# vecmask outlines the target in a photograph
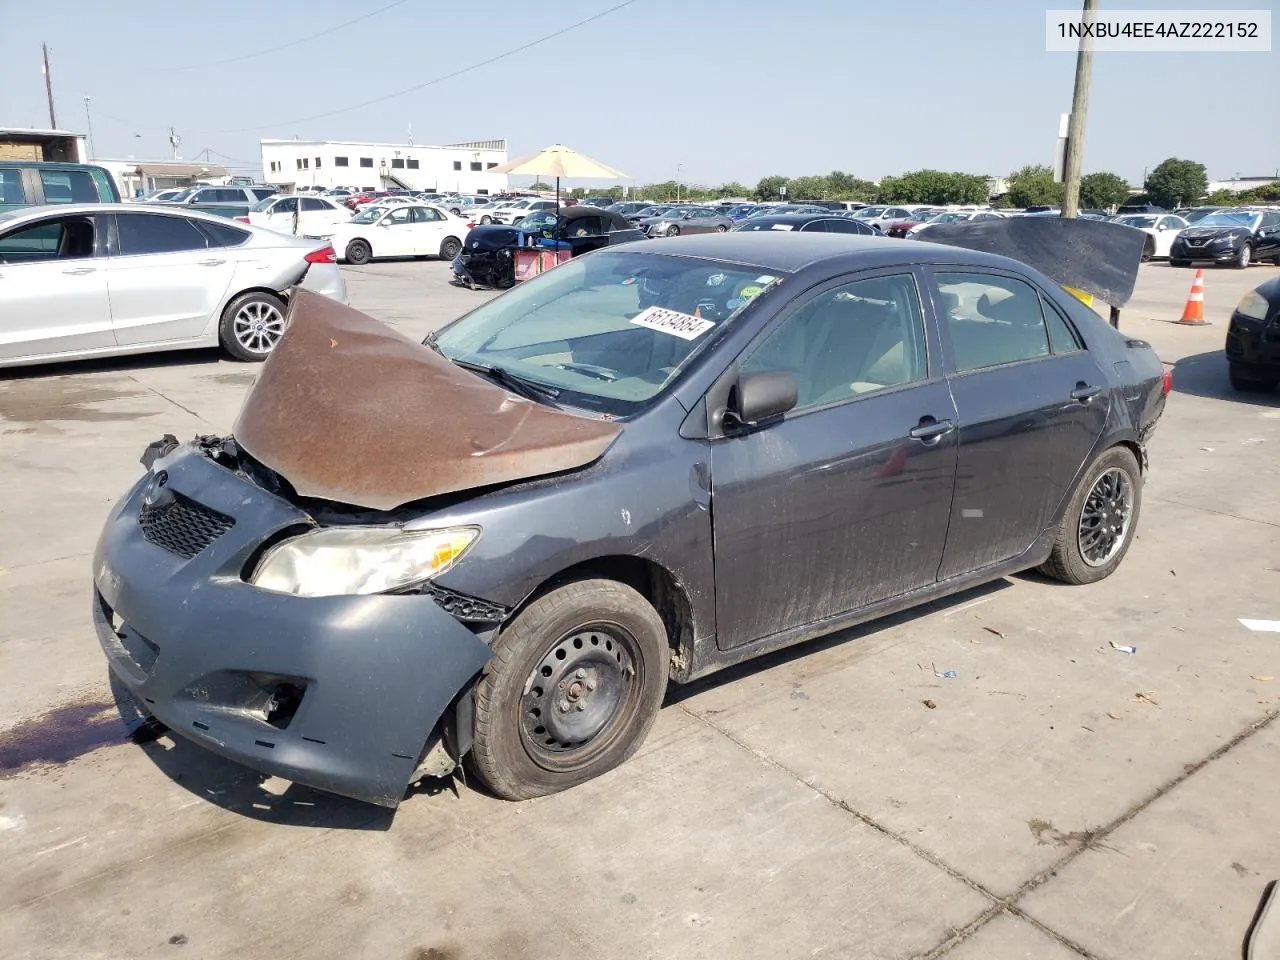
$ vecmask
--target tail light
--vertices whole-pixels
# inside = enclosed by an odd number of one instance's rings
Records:
[[[232,219],[238,222],[246,224],[250,223],[248,216],[237,216]]]
[[[337,262],[336,253],[332,245],[327,245],[312,251],[305,255],[304,259],[307,263],[314,264],[333,264]]]
[[[1163,371],[1161,391],[1163,396],[1167,396],[1172,391],[1173,385],[1173,373],[1171,369],[1167,369]]]
[[[468,222],[467,226],[469,230],[475,228],[476,224],[476,223],[472,222]]]

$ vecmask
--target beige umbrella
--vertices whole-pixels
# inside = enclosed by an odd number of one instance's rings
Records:
[[[556,143],[533,154],[509,161],[490,169],[490,173],[544,176],[554,176],[556,180],[556,203],[558,209],[560,202],[560,178],[629,179],[625,173],[594,160],[564,145]]]

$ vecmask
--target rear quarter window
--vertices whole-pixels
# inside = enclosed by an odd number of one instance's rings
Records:
[[[205,222],[206,221],[193,221],[201,232],[208,238],[210,247],[224,247],[237,246],[247,241],[250,236],[249,232],[227,224]]]
[[[50,204],[69,203],[95,203],[103,201],[97,185],[89,170],[56,170],[40,169],[38,173],[41,183],[45,201]],[[107,200],[113,199],[108,195]]]
[[[21,170],[10,168],[0,169],[0,204],[7,205],[26,205],[28,201],[21,179]]]

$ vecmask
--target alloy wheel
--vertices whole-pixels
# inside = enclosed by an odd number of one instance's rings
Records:
[[[283,335],[285,324],[285,316],[272,304],[261,301],[250,301],[242,306],[234,316],[232,327],[237,342],[246,350],[256,354],[268,354]]]
[[[1133,511],[1133,486],[1129,476],[1121,469],[1113,466],[1098,477],[1084,503],[1078,525],[1077,539],[1081,557],[1088,566],[1099,567],[1109,562],[1126,543]]]

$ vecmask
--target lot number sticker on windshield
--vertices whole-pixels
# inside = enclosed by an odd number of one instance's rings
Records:
[[[631,323],[679,337],[691,341],[713,327],[715,322],[699,317],[653,305],[631,319]]]

